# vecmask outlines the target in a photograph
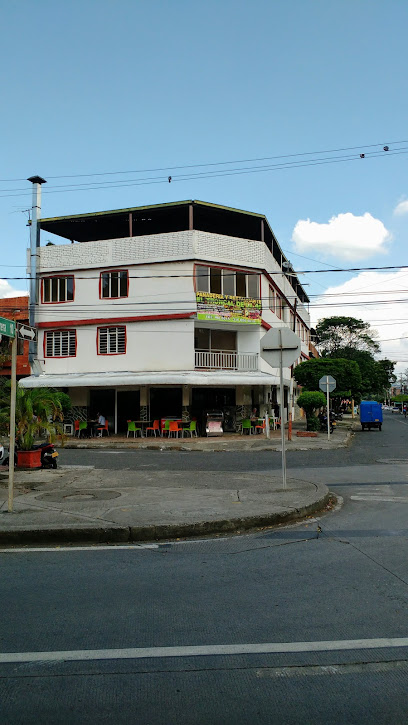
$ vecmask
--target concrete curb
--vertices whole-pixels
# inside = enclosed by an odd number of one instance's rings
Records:
[[[210,521],[162,525],[136,526],[79,526],[62,528],[53,526],[45,528],[29,527],[23,530],[13,529],[0,531],[0,545],[10,545],[8,546],[39,544],[71,544],[126,543],[155,541],[230,533],[266,526],[273,526],[301,519],[308,515],[316,513],[324,509],[332,495],[324,484],[320,484],[319,498],[306,505],[274,513],[268,513],[239,518]]]

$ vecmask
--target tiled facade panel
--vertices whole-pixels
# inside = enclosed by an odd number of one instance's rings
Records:
[[[232,260],[235,265],[248,265],[260,268],[264,267],[265,257],[265,246],[263,242],[259,241],[251,241],[243,239],[210,233],[195,231],[196,251],[196,257],[231,264]]]

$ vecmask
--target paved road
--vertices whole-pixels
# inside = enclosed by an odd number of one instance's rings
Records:
[[[388,417],[382,433],[359,433],[347,457],[354,466],[380,460],[377,480],[349,485],[346,467],[344,480],[335,490],[345,500],[342,507],[318,521],[312,519],[300,525],[227,538],[139,547],[0,552],[2,617],[0,621],[0,698],[1,720],[9,725],[16,723],[136,723],[142,725],[252,725],[324,723],[328,725],[405,723],[408,719],[408,492],[406,479],[387,481],[387,462],[406,456],[408,429],[402,418]],[[202,458],[210,466],[214,454],[157,454],[152,452],[131,454],[153,462],[153,466],[199,464]],[[248,461],[248,453],[240,466],[270,464],[273,455]],[[227,453],[217,455],[221,467],[235,465]]]

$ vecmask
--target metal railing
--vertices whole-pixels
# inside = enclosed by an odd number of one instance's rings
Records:
[[[195,368],[202,369],[218,370],[220,369],[244,371],[258,371],[258,353],[241,353],[230,351],[209,351],[195,350]]]

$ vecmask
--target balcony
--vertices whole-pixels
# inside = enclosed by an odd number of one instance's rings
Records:
[[[216,370],[254,371],[258,371],[258,353],[240,353],[232,351],[225,351],[221,350],[217,351],[199,350],[195,350],[195,369]]]

